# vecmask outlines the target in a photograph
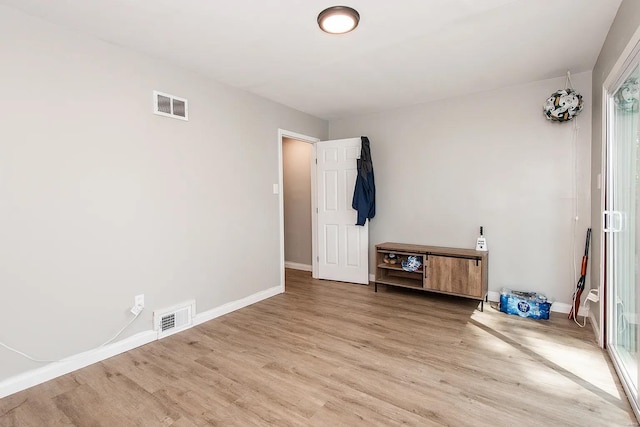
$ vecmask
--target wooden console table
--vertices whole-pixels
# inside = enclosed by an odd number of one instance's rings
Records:
[[[464,297],[481,301],[481,312],[488,293],[488,251],[475,251],[477,250],[395,243],[384,243],[376,245],[376,258],[375,289],[376,293],[378,284],[382,284]],[[420,267],[414,271],[405,271],[402,267],[402,261],[406,261],[409,256],[417,256],[421,263]],[[385,255],[395,254],[397,259],[395,264],[385,263]]]

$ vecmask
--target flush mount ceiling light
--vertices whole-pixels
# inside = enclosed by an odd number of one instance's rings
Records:
[[[359,13],[355,9],[345,6],[333,6],[322,11],[318,16],[317,20],[318,24],[323,31],[333,34],[343,34],[351,31],[357,27],[360,17]]]

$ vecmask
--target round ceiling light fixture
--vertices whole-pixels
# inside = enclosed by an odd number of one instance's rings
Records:
[[[355,29],[359,23],[360,17],[359,13],[355,9],[345,6],[333,6],[322,11],[318,16],[317,21],[320,28],[327,33],[336,34],[342,34],[347,33]]]

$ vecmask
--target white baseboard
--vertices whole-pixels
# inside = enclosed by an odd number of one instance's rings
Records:
[[[281,286],[276,286],[249,296],[239,300],[231,302],[207,311],[197,314],[193,320],[193,326],[212,320],[216,318],[237,310],[248,306],[263,300],[284,292]]]
[[[571,311],[571,304],[561,303],[557,302],[553,302],[551,307],[551,311],[554,312],[562,313],[567,314]],[[581,315],[580,312],[579,315]]]
[[[500,293],[498,292],[492,291],[488,291],[488,300],[492,302],[499,302],[500,298]]]
[[[34,369],[6,379],[0,382],[0,399],[7,396],[53,379],[66,374],[133,349],[153,341],[157,340],[157,331],[149,330],[151,331],[145,331],[103,347],[91,350],[68,357],[58,362],[51,363],[39,368]]]
[[[600,328],[596,319],[595,316],[592,311],[589,311],[589,316],[588,316],[594,332],[595,337],[599,344],[600,345],[601,345],[600,340]]]
[[[312,266],[310,265],[292,262],[285,261],[285,268],[288,268],[298,270],[311,272],[312,270]]]
[[[568,314],[571,309],[571,304],[560,303],[558,302],[553,302],[550,311],[555,312]],[[495,291],[488,291],[488,300],[492,302],[500,302],[500,293]],[[578,311],[579,316],[588,316],[589,312],[588,308],[583,305]],[[372,282],[375,281],[375,276],[370,274],[370,279]]]
[[[42,367],[34,369],[0,381],[0,399],[7,396],[101,361],[154,341],[158,339],[158,331],[148,330],[116,342],[109,345],[67,357],[61,361],[48,364]],[[198,314],[194,317],[192,327],[271,297],[284,292],[283,286],[276,286],[241,299]]]

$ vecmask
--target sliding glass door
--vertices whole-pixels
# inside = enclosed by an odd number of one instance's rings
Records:
[[[638,83],[640,75],[640,69],[637,55],[607,94],[607,158],[606,173],[607,181],[605,201],[606,209],[603,216],[603,229],[605,233],[606,257],[606,321],[607,327],[606,344],[619,375],[632,402],[638,404],[638,349],[639,339],[638,296],[640,249],[639,231],[640,171],[638,143],[638,125],[640,116],[638,109]]]

